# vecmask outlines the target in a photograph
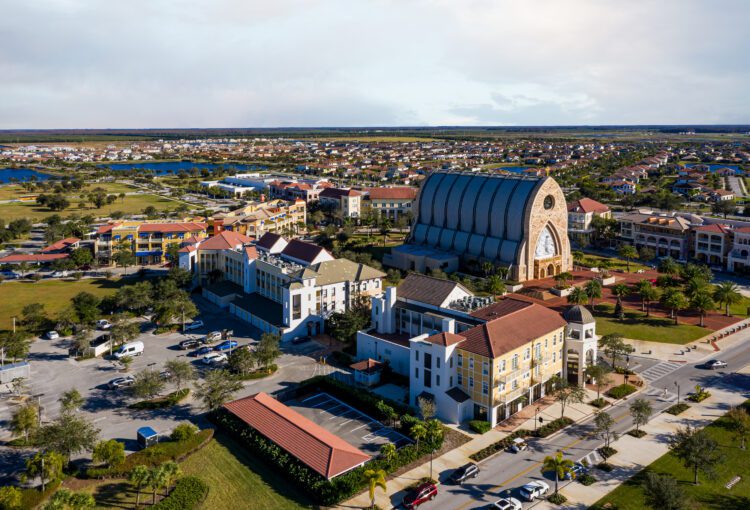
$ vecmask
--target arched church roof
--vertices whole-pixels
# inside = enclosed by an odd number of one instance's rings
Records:
[[[585,307],[581,305],[575,305],[570,308],[564,312],[563,316],[568,323],[585,324],[594,323],[595,319],[589,310]]]

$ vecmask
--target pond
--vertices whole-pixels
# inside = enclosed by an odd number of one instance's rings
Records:
[[[15,179],[19,181],[25,181],[32,180],[32,177],[39,181],[47,180],[53,178],[54,176],[28,168],[0,168],[0,183],[4,184],[11,182],[11,179]]]
[[[505,166],[503,167],[499,167],[495,169],[498,170],[502,170],[507,171],[513,173],[523,173],[523,171],[528,169],[531,168],[536,168],[538,167],[524,166]]]
[[[742,175],[744,172],[740,169],[738,165],[720,164],[709,164],[698,163],[694,164],[686,164],[685,166],[688,168],[697,167],[695,166],[702,167],[708,167],[710,172],[714,172],[721,168],[728,168],[734,170],[735,174]]]
[[[217,169],[233,170],[239,172],[248,172],[261,170],[265,170],[266,167],[258,165],[234,163],[205,163],[186,161],[164,161],[160,162],[117,163],[99,165],[103,167],[108,167],[115,171],[141,170],[158,175],[174,174],[183,171],[189,172],[195,168],[201,170],[206,169],[210,171]]]

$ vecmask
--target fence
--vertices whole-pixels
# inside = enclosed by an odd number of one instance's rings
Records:
[[[30,374],[30,364],[26,361],[8,364],[0,367],[0,384],[7,384],[18,378],[29,378]]]

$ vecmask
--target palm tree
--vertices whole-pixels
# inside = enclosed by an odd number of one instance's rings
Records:
[[[618,315],[619,320],[624,318],[624,312],[622,304],[622,299],[627,296],[630,292],[630,288],[624,284],[620,283],[613,286],[612,293],[617,299],[615,309]]]
[[[725,281],[720,283],[714,288],[713,298],[716,302],[724,306],[726,316],[730,316],[729,307],[741,301],[742,297],[739,291],[739,288],[734,282]]]
[[[564,458],[562,452],[557,452],[556,456],[549,456],[545,457],[541,471],[543,473],[554,472],[555,476],[555,489],[554,493],[557,494],[558,490],[559,479],[565,479],[569,472],[573,477],[574,475],[572,470],[574,465],[573,461]]]
[[[575,305],[584,305],[589,301],[589,297],[586,293],[584,289],[580,287],[574,287],[568,295],[567,298],[568,303]]]
[[[371,501],[371,508],[374,508],[375,504],[375,488],[380,487],[385,493],[387,490],[385,477],[386,475],[385,471],[381,469],[377,470],[369,469],[364,472],[364,477],[368,484],[369,490],[369,494]]]
[[[416,440],[416,447],[419,451],[419,441],[425,438],[427,434],[427,429],[423,423],[415,423],[411,429],[411,434],[412,438]]]
[[[396,452],[396,448],[395,444],[389,442],[385,444],[381,447],[381,456],[385,461],[389,463],[395,458]]]
[[[700,326],[704,327],[704,319],[706,312],[715,309],[715,303],[707,290],[705,290],[694,295],[690,301],[690,306],[700,313]]]
[[[690,299],[694,298],[698,294],[706,291],[707,285],[706,281],[699,277],[692,277],[686,282],[684,289],[684,294]]]
[[[173,461],[169,461],[164,464],[161,467],[163,471],[164,480],[165,496],[166,497],[170,489],[174,483],[176,479],[180,476],[181,472],[179,465]]]
[[[380,221],[379,230],[380,233],[383,237],[383,246],[385,246],[387,241],[387,237],[392,227],[392,221],[387,217],[382,217]]]
[[[661,298],[662,304],[671,310],[671,318],[674,319],[676,326],[678,323],[676,312],[687,307],[687,301],[683,293],[673,287],[665,291]]]
[[[658,272],[673,276],[680,272],[680,266],[675,260],[670,257],[664,257],[660,262],[658,268]]]
[[[156,496],[158,490],[166,485],[166,473],[162,466],[155,466],[150,469],[148,475],[146,484],[152,491],[152,505],[155,504],[155,500]]]
[[[554,276],[554,280],[558,283],[559,288],[565,288],[568,286],[568,282],[573,279],[573,275],[569,272],[563,272]]]
[[[650,316],[650,303],[658,299],[658,289],[654,287],[650,281],[646,280],[642,280],[637,283],[636,287],[637,291],[641,298],[642,302],[642,311],[646,312],[647,316]]]
[[[595,307],[595,299],[598,299],[602,297],[602,285],[600,281],[595,279],[592,279],[585,284],[584,287],[585,292],[589,300],[590,306],[592,307],[592,311]]]
[[[627,272],[630,272],[630,260],[638,258],[638,253],[636,249],[631,245],[623,245],[617,250],[620,256],[626,259],[627,268]]]
[[[147,467],[143,465],[136,465],[129,474],[128,478],[129,482],[135,486],[137,492],[136,501],[136,507],[140,506],[139,505],[139,501],[142,488],[147,485],[149,478],[149,471]]]
[[[425,426],[426,432],[426,439],[428,443],[434,448],[438,443],[442,441],[444,432],[443,427],[440,421],[436,419],[432,419],[427,421]]]

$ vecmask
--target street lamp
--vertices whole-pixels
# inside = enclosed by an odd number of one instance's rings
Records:
[[[675,381],[674,384],[676,386],[677,390],[678,402],[677,402],[679,405],[680,401],[680,387],[677,381]]]
[[[535,409],[534,426],[534,430],[536,433],[537,427],[537,416],[540,409],[538,405]]]
[[[430,478],[432,481],[433,477],[433,459],[434,453],[437,451],[434,449],[432,449],[430,453]]]

